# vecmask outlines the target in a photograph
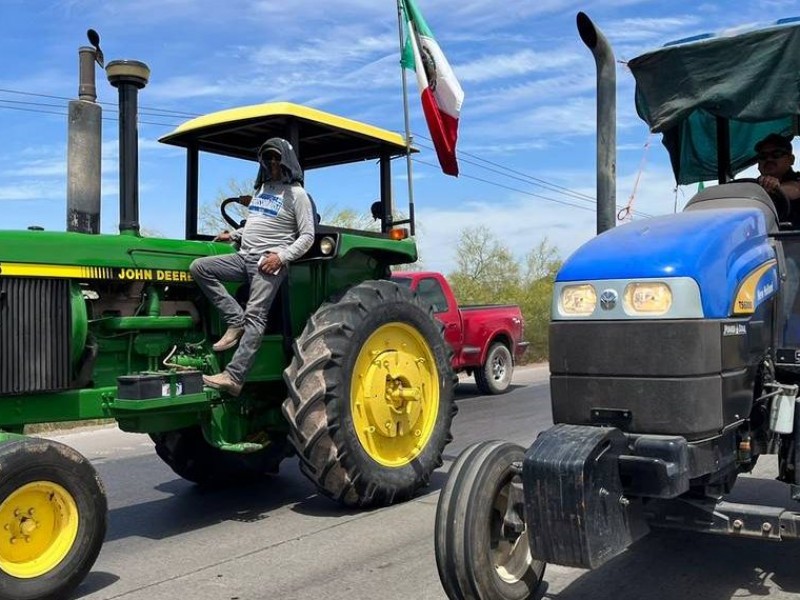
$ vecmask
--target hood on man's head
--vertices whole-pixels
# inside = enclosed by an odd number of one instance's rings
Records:
[[[280,154],[281,158],[282,182],[287,184],[296,183],[303,185],[304,181],[304,176],[294,149],[292,145],[285,139],[277,137],[273,137],[264,142],[259,148],[256,155],[259,159],[259,170],[254,185],[255,190],[260,188],[262,184],[270,180],[270,171],[261,164],[260,157],[266,152],[276,152]]]

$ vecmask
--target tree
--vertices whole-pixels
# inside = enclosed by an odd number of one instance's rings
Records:
[[[510,250],[500,243],[491,231],[485,226],[476,226],[462,230],[457,248],[457,270],[448,277],[453,288],[458,291],[459,301],[466,304],[485,303],[496,303],[501,298],[508,298],[517,296],[520,274],[520,267]]]
[[[199,233],[214,235],[224,230],[230,230],[230,225],[224,221],[221,215],[220,209],[222,202],[227,198],[253,194],[252,184],[247,182],[238,182],[233,179],[229,181],[227,191],[220,191],[217,196],[213,204],[205,203],[200,206],[198,228]],[[247,208],[239,204],[228,205],[228,213],[234,220],[239,221],[246,219],[247,212]]]
[[[524,279],[524,290],[518,301],[521,307],[526,324],[525,337],[530,344],[528,354],[532,360],[546,359],[548,355],[548,336],[554,281],[562,262],[556,250],[545,237],[526,257],[526,271]]]
[[[527,359],[535,360],[547,359],[548,350],[548,332],[551,302],[554,280],[561,263],[557,250],[544,238],[520,262],[506,246],[485,226],[465,228],[461,233],[457,251],[457,269],[447,276],[460,304],[518,304],[525,320],[525,340],[530,343]]]

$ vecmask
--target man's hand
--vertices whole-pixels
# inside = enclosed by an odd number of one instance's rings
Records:
[[[780,188],[781,184],[778,178],[772,176],[762,175],[757,180],[760,185],[768,192],[773,192]]]
[[[282,266],[282,262],[277,253],[268,253],[259,260],[259,270],[266,275],[273,275],[278,273]]]
[[[252,200],[252,196],[248,195],[240,195],[239,198],[238,202],[242,205],[246,207],[248,207],[250,203]]]
[[[231,235],[229,231],[225,230],[217,235],[213,240],[213,241],[222,242],[227,242],[231,240]]]

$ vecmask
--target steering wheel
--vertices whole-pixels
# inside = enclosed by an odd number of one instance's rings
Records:
[[[240,197],[232,197],[224,199],[220,206],[220,212],[222,217],[226,223],[230,225],[233,229],[237,229],[243,227],[246,220],[243,220],[239,222],[235,221],[234,218],[227,213],[227,207],[231,204],[236,203],[240,203]]]
[[[780,222],[788,221],[790,217],[791,209],[789,200],[782,189],[778,188],[771,192],[767,192],[775,207]],[[754,183],[760,185],[757,178],[741,178],[733,181],[732,183]]]

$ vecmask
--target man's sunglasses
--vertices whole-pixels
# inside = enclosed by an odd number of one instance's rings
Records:
[[[259,162],[263,165],[267,166],[272,162],[281,163],[281,156],[271,152],[269,153],[265,153],[259,156]]]
[[[789,155],[789,152],[782,150],[774,150],[767,152],[759,152],[756,156],[759,161],[763,161],[769,159],[776,160],[788,155]]]

